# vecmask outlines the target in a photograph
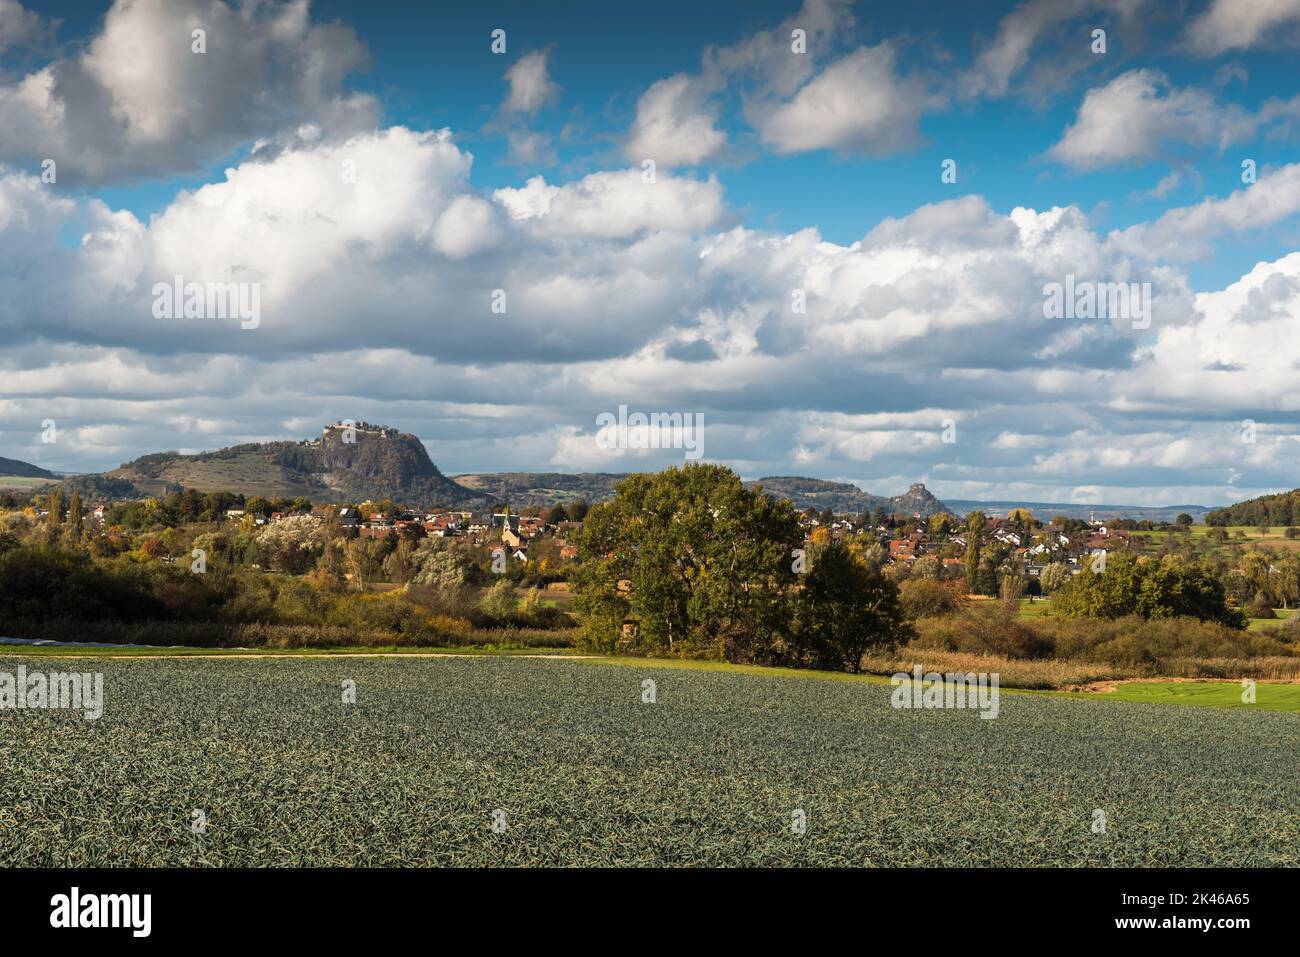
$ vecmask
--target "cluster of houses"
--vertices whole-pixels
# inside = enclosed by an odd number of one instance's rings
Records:
[[[457,538],[472,546],[495,545],[499,543],[513,560],[527,561],[529,545],[539,537],[552,536],[556,539],[561,560],[577,559],[578,548],[570,539],[583,525],[576,521],[546,522],[541,516],[527,516],[514,513],[507,507],[503,512],[489,513],[443,510],[426,513],[405,509],[392,516],[379,512],[364,513],[357,508],[326,505],[314,507],[312,515],[346,529],[355,529],[360,538],[382,538],[393,535],[406,536],[424,535],[442,538]],[[268,519],[260,516],[254,519],[256,525],[275,524],[289,517],[290,513],[273,512]],[[232,509],[226,512],[227,520],[242,521],[246,515],[244,510]]]
[[[1054,562],[1064,563],[1076,574],[1087,558],[1131,546],[1131,532],[1110,527],[1094,518],[1081,530],[1070,532],[1060,524],[1048,523],[1027,531],[1022,523],[1007,517],[993,517],[986,521],[984,541],[1000,543],[1009,547],[1013,556],[1022,563],[1025,574],[1037,578],[1046,566]],[[801,524],[807,537],[824,527],[833,539],[861,536],[871,537],[887,548],[890,562],[910,565],[923,557],[932,557],[945,569],[963,567],[967,536],[963,528],[948,534],[930,532],[921,514],[915,514],[902,531],[889,525],[858,521],[848,517],[837,517],[827,523],[811,509],[801,515]]]
[[[83,510],[83,516],[88,515],[95,522],[102,523],[109,506],[101,503],[88,513]],[[50,510],[41,506],[35,506],[29,510],[35,518],[43,520],[47,518]],[[64,507],[63,518],[66,522],[72,519],[71,507]]]

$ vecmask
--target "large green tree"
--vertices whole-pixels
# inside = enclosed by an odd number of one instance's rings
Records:
[[[745,487],[736,473],[718,465],[693,463],[654,474],[635,474],[620,482],[612,500],[591,507],[578,540],[582,563],[574,578],[575,606],[584,616],[584,637],[589,646],[612,651],[620,638],[624,621],[630,617],[638,623],[638,645],[645,651],[674,654],[712,654],[736,660],[767,660],[789,632],[789,601],[797,578],[792,553],[802,542],[797,516],[791,505]]]
[[[803,589],[799,592],[798,613],[793,644],[800,656],[815,666],[860,672],[863,656],[871,650],[888,651],[914,637],[914,631],[905,623],[897,586],[884,575],[879,567],[862,562],[841,542],[833,542],[815,550]]]

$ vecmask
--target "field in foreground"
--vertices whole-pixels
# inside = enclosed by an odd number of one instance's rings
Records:
[[[975,711],[894,711],[888,684],[665,666],[491,657],[315,659],[95,660],[81,665],[105,673],[105,714],[96,722],[58,712],[0,711],[0,865],[636,865],[735,864],[758,865],[1294,865],[1300,862],[1300,778],[1290,773],[1300,741],[1300,715],[1005,694],[996,720],[981,720]],[[78,667],[74,660],[1,659],[0,670]],[[356,681],[357,705],[341,704],[341,683]],[[642,680],[655,680],[657,703],[642,704]],[[806,812],[806,834],[790,832],[795,809]],[[207,817],[205,834],[190,832],[195,808]],[[505,833],[489,828],[494,809],[505,811]],[[1107,834],[1093,834],[1096,809],[1106,812]]]

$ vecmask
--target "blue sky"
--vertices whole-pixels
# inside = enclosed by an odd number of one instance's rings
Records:
[[[1228,193],[1239,184],[1241,150],[1226,153],[1211,143],[1188,144],[1139,162],[1093,171],[1066,169],[1044,157],[1073,119],[1081,91],[1134,65],[1163,71],[1176,86],[1222,87],[1223,100],[1251,110],[1269,98],[1295,96],[1294,49],[1283,44],[1210,59],[1187,57],[1171,40],[1187,20],[1170,8],[1125,30],[1115,12],[1099,6],[1065,22],[1052,43],[1065,47],[1076,36],[1081,73],[1049,92],[953,104],[921,119],[922,144],[890,156],[866,156],[832,149],[781,157],[745,140],[744,124],[724,112],[721,125],[738,144],[739,155],[710,164],[724,176],[729,203],[747,226],[795,231],[814,224],[832,242],[851,244],[882,218],[903,216],[917,207],[955,193],[978,192],[997,208],[1078,204],[1100,228],[1120,228],[1155,217],[1173,201]],[[776,1],[708,5],[673,0],[646,8],[575,2],[557,6],[532,2],[445,4],[315,2],[314,18],[347,24],[370,51],[371,67],[352,76],[348,85],[378,98],[385,121],[420,128],[449,126],[476,158],[476,182],[486,189],[517,185],[522,168],[510,160],[504,137],[485,130],[504,90],[501,57],[484,55],[485,39],[496,27],[508,27],[507,55],[549,48],[550,77],[565,91],[561,101],[540,112],[535,125],[555,138],[555,160],[536,168],[585,174],[619,161],[618,140],[635,112],[637,95],[667,74],[697,71],[704,48],[732,46],[788,17],[798,5]],[[952,76],[969,67],[1013,5],[931,2],[904,5],[856,4],[855,21],[833,41],[836,49],[888,41],[900,43],[904,61],[920,70]],[[95,194],[143,218],[164,208],[181,188],[195,188],[241,157],[242,147],[189,174],[102,185]],[[1294,246],[1295,229],[1251,238],[1190,265],[1189,274],[1198,288],[1212,288],[1238,277],[1256,261],[1275,258]],[[106,3],[30,2],[26,8],[59,22],[57,41],[68,46],[86,42],[102,28]],[[1295,138],[1259,139],[1249,153],[1263,167],[1294,160]],[[941,190],[933,171],[948,157],[959,161],[959,182]],[[1183,184],[1162,198],[1149,195],[1173,169],[1183,173]],[[1108,53],[1097,57],[1086,48],[1095,27],[1108,29]]]
[[[1219,502],[1294,484],[1297,423],[1286,320],[1295,314],[1300,226],[1292,212],[1300,98],[1294,78],[1300,3],[1031,0],[1016,4],[681,3],[265,4],[258,8],[220,0],[0,3],[0,172],[7,179],[10,241],[47,267],[0,267],[13,301],[0,315],[13,347],[0,356],[0,453],[70,470],[106,468],[142,452],[315,432],[324,417],[376,418],[420,434],[445,471],[660,467],[681,455],[592,449],[594,415],[620,404],[697,411],[711,424],[710,453],[749,476],[778,473],[850,480],[883,494],[920,479],[950,497]],[[213,276],[256,275],[265,285],[269,320],[253,335],[159,327],[133,303],[181,266]],[[1040,286],[1068,272],[1093,281],[1152,281],[1159,319],[1150,329],[1042,325]],[[361,205],[304,185],[351,149],[397,176]],[[471,303],[513,281],[522,312],[492,328]],[[656,153],[660,190],[638,198],[640,158]],[[45,417],[68,420],[67,437],[53,449],[34,440]],[[785,315],[794,288],[811,292],[807,321]],[[28,188],[43,158],[58,159],[59,181]],[[204,60],[183,49],[196,23],[209,29]],[[1263,441],[1231,445],[1245,420],[1256,422]],[[810,33],[805,55],[789,50],[792,26]],[[507,30],[505,54],[488,49],[496,27]],[[948,419],[958,424],[955,444],[935,439]],[[304,264],[296,254],[311,248],[333,266]],[[1242,183],[1242,160],[1257,164],[1258,182]],[[957,183],[940,181],[946,159],[956,160]],[[382,385],[356,370],[391,369]]]
[[[1175,21],[1147,27],[1138,49],[1126,50],[1124,33],[1113,33],[1111,50],[1067,87],[1041,100],[1021,97],[954,105],[922,120],[923,146],[894,155],[875,158],[824,150],[781,158],[751,145],[742,157],[722,165],[729,199],[749,225],[793,231],[813,224],[835,242],[851,243],[883,217],[901,215],[953,192],[979,192],[997,207],[1073,205],[1103,211],[1098,223],[1117,228],[1150,218],[1169,204],[1144,198],[1174,166],[1201,178],[1206,189],[1183,188],[1183,198],[1230,191],[1238,185],[1239,155],[1225,155],[1211,144],[1097,173],[1072,171],[1042,158],[1073,118],[1081,90],[1136,63],[1166,72],[1176,85],[1212,85],[1226,64],[1247,69],[1249,81],[1228,82],[1224,99],[1251,109],[1271,96],[1295,96],[1294,51],[1286,47],[1219,59],[1190,61],[1161,43]],[[550,77],[564,89],[563,101],[542,112],[536,125],[557,137],[567,123],[579,126],[583,134],[557,144],[555,168],[587,173],[618,161],[617,141],[635,112],[637,94],[669,73],[698,71],[703,48],[731,45],[788,17],[798,5],[768,0],[714,6],[673,0],[648,7],[575,2],[557,6],[533,2],[449,4],[315,2],[316,19],[346,23],[368,47],[373,67],[352,77],[350,86],[379,97],[385,121],[420,128],[450,126],[478,159],[476,180],[486,188],[517,185],[521,169],[509,161],[503,137],[479,132],[499,103],[504,88],[502,58],[483,55],[491,29],[508,25],[508,54],[551,48]],[[971,65],[980,38],[992,38],[1003,6],[930,1],[904,5],[860,4],[854,7],[858,22],[835,41],[842,47],[902,38],[912,63],[951,74]],[[197,174],[105,188],[99,193],[143,216],[163,208],[180,188],[192,188],[221,171],[224,158]],[[102,26],[105,3],[31,2],[27,8],[62,21],[57,38],[68,43],[83,42]],[[1251,153],[1261,166],[1294,160],[1295,141],[1261,141]],[[1106,10],[1070,23],[1082,49],[1093,26],[1111,27],[1117,18]],[[940,191],[933,170],[949,157],[959,159],[961,176],[956,190]],[[743,135],[743,125],[724,115],[722,124],[732,135]],[[938,64],[928,53],[935,47],[952,59]]]

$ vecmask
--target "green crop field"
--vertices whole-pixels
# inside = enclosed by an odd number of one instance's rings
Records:
[[[743,669],[520,658],[63,659],[6,657],[0,669],[99,670],[105,674],[105,713],[97,722],[57,711],[0,711],[0,866],[25,865],[1035,865],[1295,865],[1300,862],[1300,776],[1291,773],[1300,744],[1300,714],[1004,693],[998,718],[983,721],[975,711],[894,710],[889,683],[836,676],[835,680]],[[356,705],[342,704],[343,681],[356,682]],[[656,682],[656,703],[642,703],[644,679]],[[1106,834],[1090,829],[1096,809],[1106,812]],[[791,832],[794,811],[806,814],[806,833]],[[195,809],[207,819],[203,834],[190,831]],[[504,811],[502,834],[489,827],[496,809]]]
[[[0,492],[7,491],[13,492],[30,491],[36,490],[58,481],[58,479],[48,479],[36,477],[12,476],[0,476]]]

